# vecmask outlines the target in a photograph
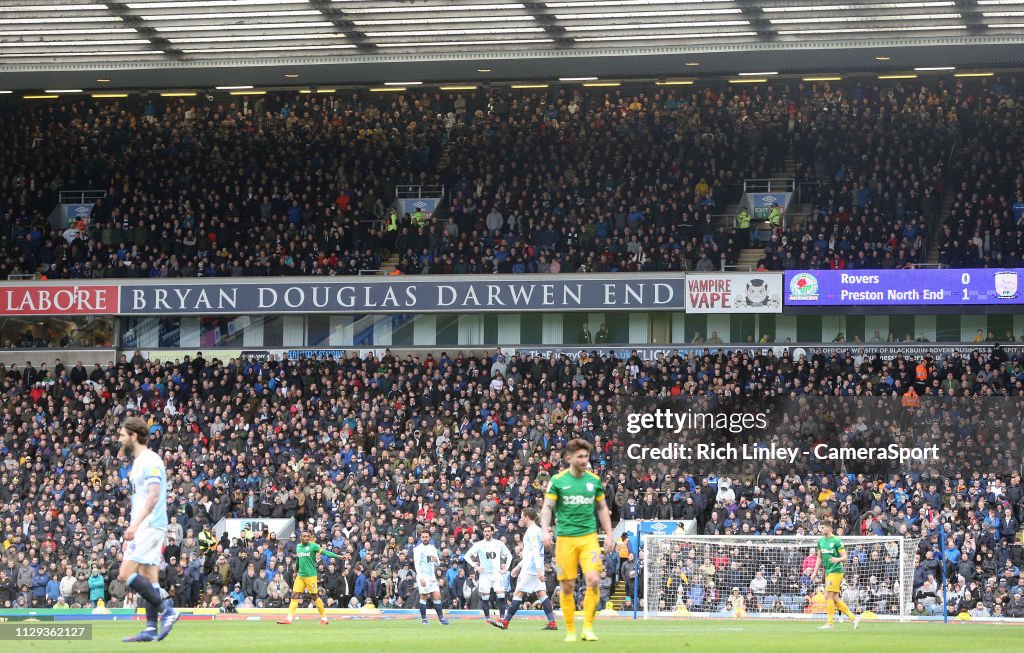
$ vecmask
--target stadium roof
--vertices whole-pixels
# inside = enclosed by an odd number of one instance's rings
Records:
[[[121,88],[203,88],[234,83],[254,85],[376,83],[399,81],[457,82],[482,79],[523,80],[587,76],[610,78],[683,74],[722,75],[771,71],[798,73],[906,70],[922,67],[1022,66],[1024,59],[1024,0],[929,0],[910,2],[778,0],[555,0],[539,2],[500,0],[128,0],[115,2],[72,0],[0,1],[0,87],[21,89],[66,86],[96,88],[100,77]]]

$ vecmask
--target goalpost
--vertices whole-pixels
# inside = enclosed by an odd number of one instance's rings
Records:
[[[822,570],[812,579],[818,536],[716,536],[655,534],[642,536],[643,584],[642,611],[644,618],[685,617],[722,617],[823,619],[826,612]],[[910,613],[917,538],[842,536],[848,557],[840,596],[854,613],[870,612],[882,619],[906,619]]]

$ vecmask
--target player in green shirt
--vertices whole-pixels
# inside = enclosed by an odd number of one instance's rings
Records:
[[[299,601],[298,597],[307,591],[315,597],[315,604],[320,615],[320,623],[325,626],[328,622],[323,602],[318,595],[317,568],[317,553],[330,558],[340,559],[340,556],[323,548],[313,541],[310,531],[302,531],[299,543],[296,548],[297,568],[296,578],[293,585],[288,618],[277,623],[284,625],[293,623]]]
[[[840,596],[841,585],[843,578],[843,564],[847,559],[847,554],[841,540],[834,535],[831,519],[825,518],[820,523],[821,536],[816,545],[817,554],[812,578],[817,578],[819,567],[824,566],[825,580],[827,624],[819,628],[824,629],[833,629],[836,608],[851,620],[855,629],[859,627],[860,618],[854,616]]]
[[[570,468],[553,476],[547,488],[541,518],[542,537],[546,547],[552,543],[551,522],[553,513],[557,523],[557,541],[555,545],[555,567],[561,586],[561,607],[567,630],[566,641],[576,641],[574,591],[579,567],[583,570],[586,586],[582,640],[597,641],[592,629],[600,597],[599,589],[602,567],[602,552],[597,535],[597,516],[606,535],[604,550],[609,553],[614,545],[610,515],[601,479],[587,468],[593,447],[587,440],[573,439],[567,444],[566,453]]]

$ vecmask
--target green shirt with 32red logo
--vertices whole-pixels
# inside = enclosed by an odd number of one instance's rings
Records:
[[[569,469],[555,475],[550,481],[545,496],[545,498],[555,501],[556,532],[557,536],[578,537],[597,533],[597,522],[595,512],[596,502],[604,500],[605,496],[603,485],[599,477],[591,472],[585,471],[581,477],[575,477]]]

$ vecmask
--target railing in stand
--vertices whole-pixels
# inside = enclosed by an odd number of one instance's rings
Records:
[[[62,190],[59,194],[59,200],[60,204],[83,204],[94,203],[96,200],[105,198],[107,194],[104,190]]]
[[[794,178],[780,179],[749,179],[745,180],[743,185],[744,193],[781,193],[786,192],[790,193],[794,192],[796,183]]]
[[[445,185],[400,185],[396,187],[396,198],[401,199],[437,198],[445,196]]]
[[[10,281],[18,281],[35,280],[40,278],[40,275],[36,274],[9,274],[7,278]]]
[[[753,272],[755,267],[749,264],[744,264],[730,265],[722,264],[721,271],[726,272]]]

